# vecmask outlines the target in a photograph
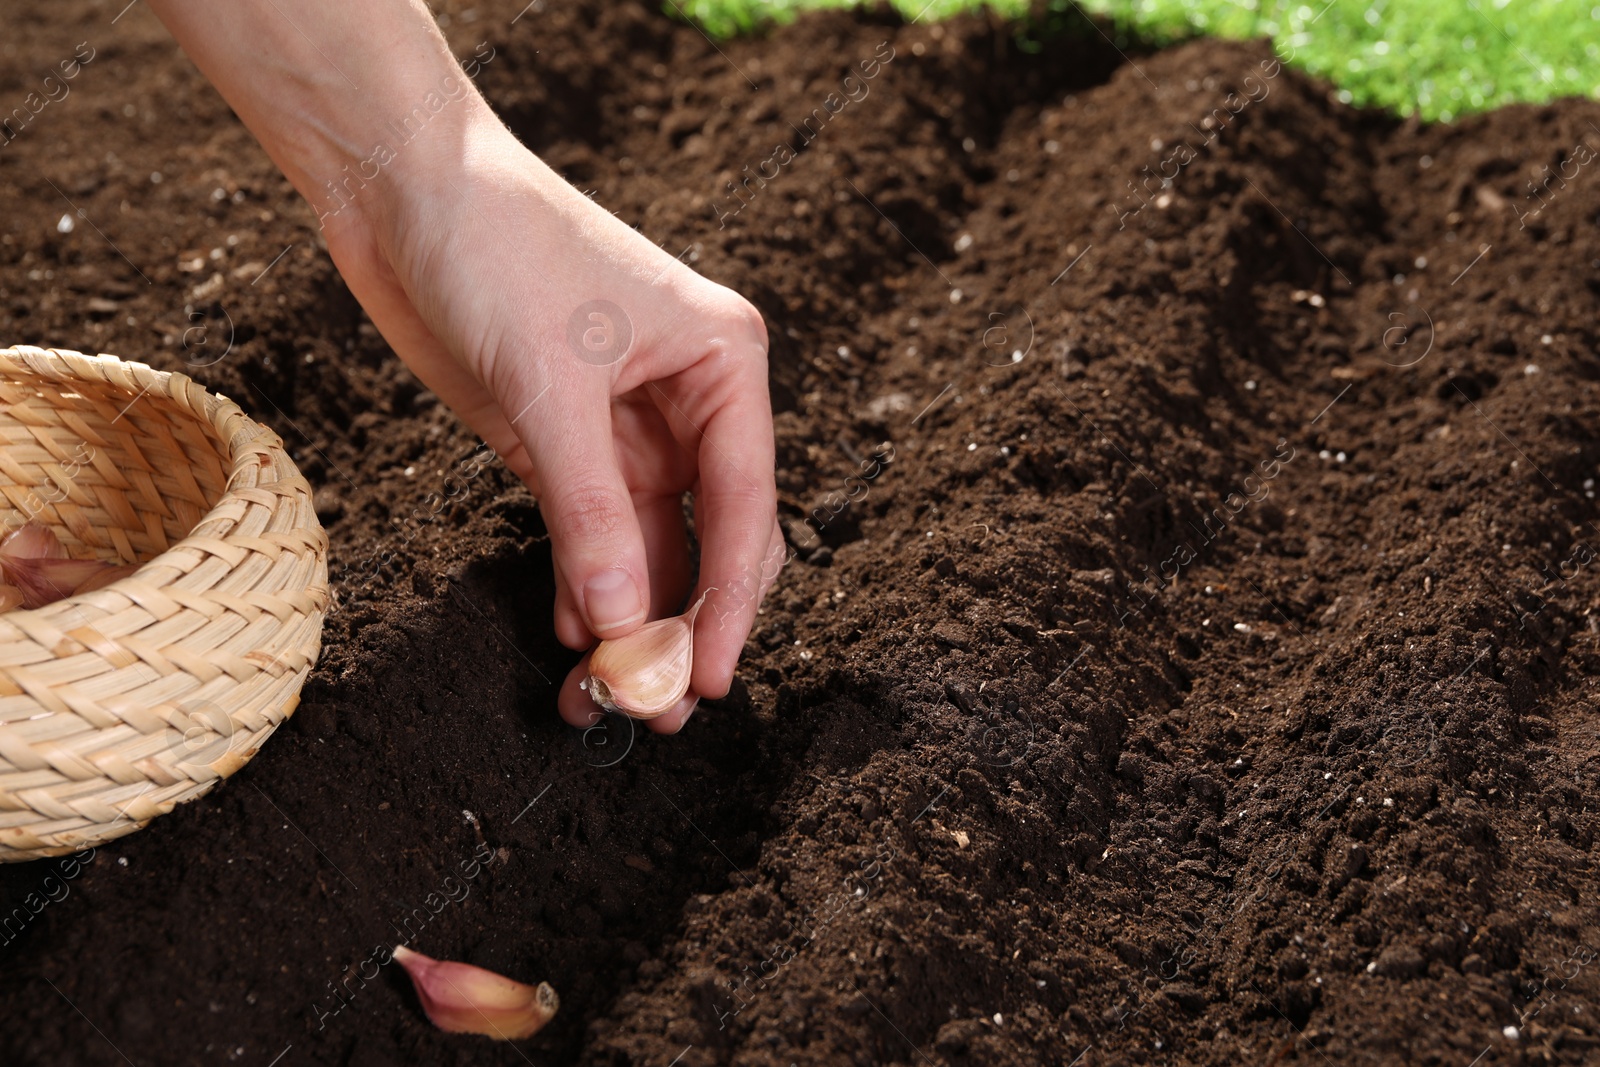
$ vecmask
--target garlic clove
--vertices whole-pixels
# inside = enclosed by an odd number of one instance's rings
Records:
[[[117,565],[95,560],[68,559],[66,549],[51,529],[35,521],[30,521],[0,540],[0,566],[9,588],[15,588],[19,601],[0,593],[0,612],[19,606],[39,608],[70,595],[102,588],[133,573],[138,568],[131,565]]]
[[[0,555],[13,558],[34,558],[67,559],[66,549],[50,528],[34,520],[30,520],[0,541]]]
[[[609,711],[619,711],[637,719],[654,719],[674,709],[688,692],[692,673],[694,621],[709,592],[709,588],[685,614],[648,623],[626,636],[601,642],[590,656],[589,675],[582,686],[597,704]]]
[[[4,584],[0,584],[0,613],[22,606],[25,599],[22,591],[14,586]]]
[[[104,588],[123,578],[130,576],[140,568],[136,565],[101,564],[99,570],[73,590],[73,594],[81,594]]]
[[[560,998],[547,982],[531,986],[482,968],[458,962],[436,960],[402,946],[395,947],[392,957],[408,971],[427,1017],[442,1031],[481,1034],[503,1040],[526,1038],[537,1032],[556,1015]]]
[[[30,608],[40,608],[77,592],[85,585],[100,580],[102,585],[108,572],[118,571],[110,580],[123,577],[122,567],[94,560],[0,557],[0,567],[13,585],[22,591],[25,605]]]

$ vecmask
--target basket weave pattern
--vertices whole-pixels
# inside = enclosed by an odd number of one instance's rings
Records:
[[[52,528],[73,557],[142,564],[137,572],[108,586],[37,609],[0,613],[0,862],[61,855],[126,834],[206,791],[247,762],[296,705],[305,678],[316,659],[328,596],[327,537],[314,514],[310,488],[274,433],[186,377],[109,357],[18,346],[0,354],[0,534],[34,518]]]

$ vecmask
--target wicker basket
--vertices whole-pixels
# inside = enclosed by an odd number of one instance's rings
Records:
[[[324,612],[328,604],[327,539],[314,513],[310,489],[275,434],[188,378],[110,357],[18,346],[0,354],[0,534],[31,517],[51,526],[73,557],[142,564],[137,572],[102,589],[33,609],[0,613],[0,862],[65,854],[121,836],[205,792],[246,763],[297,704],[300,688],[318,653]]]

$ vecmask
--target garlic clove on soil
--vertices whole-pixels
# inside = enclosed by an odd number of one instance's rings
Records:
[[[606,711],[619,711],[637,719],[654,719],[673,709],[689,690],[692,672],[694,622],[711,589],[707,589],[700,599],[682,615],[648,623],[624,637],[600,642],[591,655],[588,678],[580,685]]]
[[[559,1008],[559,998],[548,982],[531,986],[479,967],[457,962],[436,960],[402,946],[395,947],[392,957],[409,973],[426,1015],[440,1029],[447,1032],[480,1034],[503,1040],[526,1038],[534,1034],[553,1018]]]

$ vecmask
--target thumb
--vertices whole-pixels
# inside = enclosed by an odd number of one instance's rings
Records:
[[[594,390],[578,404],[539,404],[515,427],[533,460],[539,491],[539,505],[550,533],[556,569],[572,594],[588,630],[599,639],[623,635],[645,621],[650,607],[647,558],[639,522],[616,456],[608,391],[602,387]]]

